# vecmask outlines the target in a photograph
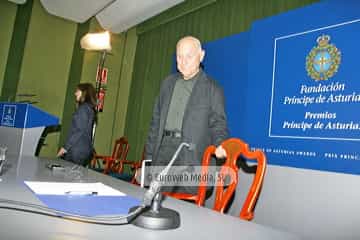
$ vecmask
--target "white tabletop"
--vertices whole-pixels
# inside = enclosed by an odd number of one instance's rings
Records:
[[[143,229],[130,224],[114,226],[85,223],[46,216],[32,213],[0,208],[0,238],[8,240],[17,239],[37,240],[42,239],[71,239],[75,240],[92,239],[131,239],[154,239],[159,240],[195,238],[200,239],[256,239],[260,240],[269,239],[279,240],[283,239],[290,240],[300,239],[300,237],[264,226],[242,220],[236,217],[225,215],[203,207],[198,207],[194,204],[174,199],[168,198],[163,201],[163,206],[179,211],[181,219],[181,227],[171,230],[153,230]],[[0,198],[20,201],[38,204],[42,204],[32,192],[25,186],[24,181],[82,182],[101,182],[131,196],[141,199],[145,190],[139,187],[87,169],[80,166],[78,173],[59,173],[50,171],[46,166],[50,160],[33,157],[24,157],[18,158],[9,156],[0,179]],[[67,170],[74,166],[70,163],[59,160],[51,160],[51,162],[60,162]]]

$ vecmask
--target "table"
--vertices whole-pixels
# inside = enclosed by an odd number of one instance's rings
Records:
[[[300,237],[261,225],[242,220],[236,217],[225,215],[203,207],[199,207],[191,203],[169,198],[163,200],[163,206],[178,211],[181,217],[181,227],[171,230],[153,230],[143,229],[133,225],[98,225],[57,218],[25,212],[21,212],[7,209],[0,209],[0,238],[8,240],[19,239],[35,240],[42,239],[62,239],[73,240],[96,239],[147,239],[151,240],[172,239],[218,239],[257,239],[261,240],[270,239],[279,240],[283,239],[290,240],[300,239]],[[85,168],[79,167],[80,174],[60,174],[49,170],[46,166],[49,162],[58,162],[68,169],[74,166],[70,163],[60,160],[53,160],[24,156],[16,157],[8,156],[6,164],[0,177],[0,198],[4,198],[37,204],[42,204],[33,193],[25,186],[24,181],[46,181],[69,182],[101,182],[134,197],[141,198],[146,190],[139,187]]]

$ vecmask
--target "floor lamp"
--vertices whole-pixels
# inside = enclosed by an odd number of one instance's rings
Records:
[[[97,65],[96,82],[96,91],[97,99],[96,112],[102,111],[103,98],[101,101],[101,96],[103,89],[102,85],[103,75],[104,66],[107,53],[111,50],[110,35],[111,34],[107,31],[99,33],[88,33],[81,38],[80,44],[82,49],[101,52],[101,56],[100,57]],[[96,122],[94,122],[93,129],[93,136],[92,140],[94,145],[95,134],[96,130]]]

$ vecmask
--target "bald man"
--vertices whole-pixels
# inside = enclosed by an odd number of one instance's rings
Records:
[[[202,156],[207,146],[212,145],[218,146],[216,150],[216,156],[221,159],[227,155],[224,150],[219,144],[228,137],[228,133],[225,110],[224,109],[224,98],[222,88],[201,69],[200,64],[204,60],[205,53],[201,46],[200,42],[197,38],[190,36],[186,36],[178,41],[176,48],[176,57],[178,73],[170,75],[162,82],[159,95],[154,106],[152,119],[145,148],[145,155],[146,159],[152,159],[152,166],[166,166],[169,162],[178,147],[182,142],[190,143],[195,147],[192,149],[183,148],[177,160],[175,165],[188,166],[201,166]],[[173,187],[167,187],[166,191],[176,192],[197,193],[197,187],[185,186],[175,186]]]

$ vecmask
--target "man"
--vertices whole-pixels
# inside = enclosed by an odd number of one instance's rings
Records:
[[[202,50],[200,41],[193,36],[187,36],[179,40],[176,47],[176,54],[177,66],[179,73],[173,74],[166,78],[162,83],[159,94],[154,107],[152,119],[145,148],[145,159],[152,159],[152,166],[164,166],[168,164],[177,148],[182,142],[191,143],[194,147],[194,149],[183,148],[181,153],[176,161],[176,165],[187,166],[201,166],[202,155],[206,147],[212,144],[218,146],[216,150],[216,158],[224,158],[227,154],[219,144],[228,137],[223,91],[216,82],[207,76],[200,66],[205,54],[204,50]],[[173,192],[182,192],[195,193],[198,188],[187,188],[182,187],[172,189]]]

